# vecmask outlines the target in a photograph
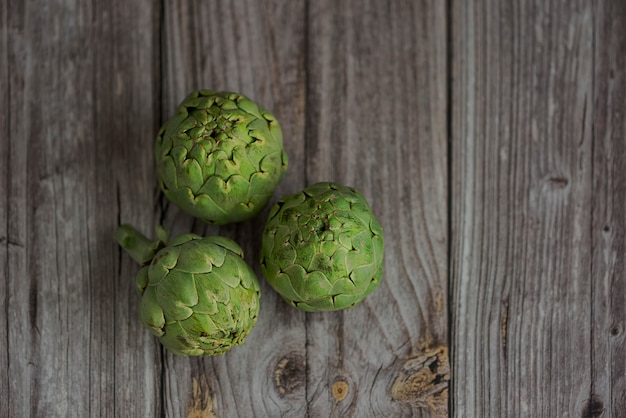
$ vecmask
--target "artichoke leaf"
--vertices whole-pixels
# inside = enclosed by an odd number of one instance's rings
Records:
[[[295,289],[292,283],[290,276],[285,273],[281,272],[276,275],[269,284],[285,298],[291,300],[300,302],[305,300]]]
[[[302,277],[300,285],[294,283],[294,288],[301,294],[307,295],[308,300],[320,298],[331,293],[331,290],[333,286],[327,275],[319,271],[316,271],[306,274]]]
[[[219,254],[214,253],[223,253],[223,251],[220,247],[217,251],[206,251],[206,247],[201,240],[196,240],[198,241],[191,242],[185,246],[185,251],[182,251],[178,259],[177,268],[178,271],[192,273],[209,273],[212,271],[214,264],[214,259],[217,258],[223,260],[223,254],[221,258]]]
[[[223,262],[223,263],[219,269],[217,268],[212,271],[211,275],[213,280],[218,280],[222,283],[232,288],[235,288],[239,286],[241,282],[241,277],[243,274],[239,267],[240,263],[233,257],[226,257]]]
[[[196,356],[204,354],[203,350],[200,348],[198,343],[194,341],[185,330],[181,327],[179,322],[166,326],[166,331],[160,339],[161,342],[168,350],[177,355],[186,356]]]
[[[187,318],[194,313],[191,308],[198,303],[198,295],[193,274],[183,272],[176,270],[172,270],[162,282],[156,288],[157,299],[162,307],[165,317],[168,321],[175,320],[182,320]]]
[[[157,336],[161,336],[164,332],[163,329],[165,325],[165,321],[164,314],[157,300],[155,289],[154,287],[147,287],[145,290],[141,298],[138,311],[140,321],[148,328],[150,332]]]
[[[212,243],[225,249],[243,258],[244,254],[242,249],[236,242],[229,238],[221,236],[211,236],[205,238],[205,241]],[[220,265],[224,262],[222,261],[215,260],[214,265]]]
[[[179,236],[170,241],[168,245],[170,247],[175,247],[191,241],[196,240],[203,239],[199,235],[191,233],[187,233]],[[179,253],[176,253],[176,259],[178,259]],[[170,268],[172,268],[176,264],[174,263]]]
[[[149,266],[145,266],[141,268],[137,274],[136,279],[136,289],[139,295],[141,296],[144,292],[145,289],[148,285],[149,281],[149,277],[148,273],[149,269]]]

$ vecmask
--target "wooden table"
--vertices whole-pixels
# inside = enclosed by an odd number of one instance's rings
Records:
[[[514,417],[626,417],[626,396],[626,2],[622,0],[469,1],[280,0],[212,1],[90,0],[8,1],[0,4],[0,260],[0,358],[0,417],[49,416],[389,417],[404,416]],[[152,148],[157,130],[188,92],[200,88],[238,90],[272,110],[282,124],[290,167],[273,200],[318,181],[331,180],[358,187],[372,204],[386,232],[385,278],[379,290],[358,306],[344,312],[305,314],[288,306],[263,282],[261,319],[245,344],[217,358],[180,358],[167,353],[137,320],[136,265],[118,247],[112,236],[120,222],[130,222],[147,234],[159,223],[178,233],[220,234],[237,240],[258,272],[259,237],[268,210],[247,223],[217,228],[201,224],[165,201],[156,184]]]

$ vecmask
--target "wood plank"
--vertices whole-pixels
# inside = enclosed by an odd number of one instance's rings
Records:
[[[135,276],[139,267],[114,243],[113,234],[120,223],[131,223],[148,235],[154,236],[154,227],[159,221],[161,213],[155,202],[157,187],[152,150],[160,120],[160,30],[161,10],[157,2],[146,0],[117,0],[106,2],[94,2],[96,52],[93,58],[93,137],[89,138],[91,148],[89,165],[94,168],[90,173],[89,184],[94,185],[87,200],[89,244],[91,322],[90,368],[91,410],[94,415],[134,416],[140,417],[157,416],[162,412],[161,396],[162,354],[160,345],[138,320],[137,310],[139,298],[135,290]]]
[[[150,225],[154,190],[134,189],[143,177],[153,179],[150,157],[142,158],[142,144],[150,144],[156,130],[155,117],[158,103],[154,95],[154,40],[152,36],[157,21],[151,1],[109,2],[107,8],[88,2],[61,1],[39,2],[7,2],[8,40],[8,109],[9,121],[7,181],[8,210],[6,214],[8,255],[6,288],[8,336],[8,390],[2,392],[10,416],[82,416],[101,415],[154,416],[158,410],[158,367],[153,367],[159,352],[136,320],[134,309],[136,298],[128,261],[122,261],[112,235],[120,219],[137,222],[141,226]],[[141,388],[142,402],[137,402],[137,388]]]
[[[165,2],[163,38],[163,120],[170,117],[178,103],[191,91],[202,88],[237,91],[251,97],[272,112],[281,123],[286,151],[289,157],[288,173],[276,192],[273,200],[304,187],[304,110],[305,96],[304,1],[186,1]],[[244,345],[237,347],[220,357],[185,359],[166,354],[164,364],[164,410],[167,416],[303,416],[306,410],[305,389],[305,338],[304,313],[295,312],[278,297],[263,280],[258,264],[260,237],[269,208],[252,220],[242,224],[219,227],[204,226],[172,205],[163,202],[163,221],[175,234],[190,231],[206,235],[218,234],[230,237],[242,246],[247,261],[255,268],[262,285],[261,311],[258,323]]]
[[[0,64],[0,134],[5,139],[0,141],[0,195],[2,199],[0,206],[0,267],[3,277],[0,277],[0,295],[8,295],[8,256],[10,243],[8,237],[9,187],[9,139],[10,131],[9,118],[10,110],[9,106],[10,96],[8,74],[9,76],[9,58],[8,43],[9,35],[7,2],[3,2],[0,6],[0,57],[2,57],[2,64]],[[1,361],[0,366],[0,395],[6,396],[9,392],[9,366],[7,361]],[[0,326],[0,341],[4,342],[0,347],[0,358],[9,359],[8,332],[8,326]],[[6,324],[7,320],[8,306],[6,297],[1,297],[0,302],[0,322]],[[9,416],[9,407],[8,402],[1,402],[0,407],[0,416]]]
[[[89,281],[84,279],[89,270],[87,217],[84,193],[91,184],[86,178],[88,160],[84,158],[93,126],[93,113],[81,111],[91,107],[91,96],[82,93],[91,91],[92,60],[90,56],[81,52],[85,40],[91,40],[90,19],[92,11],[88,8],[72,10],[68,3],[52,2],[45,9],[35,2],[11,3],[7,12],[11,36],[9,40],[9,82],[11,87],[10,108],[9,169],[10,173],[9,204],[8,314],[9,380],[8,404],[12,416],[38,416],[54,411],[58,415],[85,414],[89,411],[89,397],[82,389],[89,386],[89,356],[85,348],[90,346]]]
[[[593,76],[593,1],[555,1],[545,2],[453,1],[452,193],[452,312],[453,414],[460,416],[579,416],[584,412],[591,385],[591,263],[592,136]]]
[[[593,417],[599,416],[618,417],[626,416],[626,322],[626,267],[624,256],[626,249],[626,219],[623,215],[623,209],[626,203],[626,110],[626,34],[623,29],[626,24],[626,3],[618,0],[596,1],[595,20],[595,30],[593,135],[594,141],[593,179],[593,215],[592,234],[593,254],[592,276],[593,316],[591,324],[592,340],[592,374],[593,380],[589,398],[585,405],[586,416]]]
[[[330,180],[356,187],[368,199],[385,230],[386,246],[384,278],[378,290],[363,302],[350,310],[307,315],[307,398],[310,416],[446,416],[449,372],[447,355],[447,233],[446,24],[445,2],[309,1],[307,80],[307,184]]]

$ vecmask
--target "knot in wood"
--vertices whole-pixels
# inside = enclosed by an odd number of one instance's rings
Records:
[[[215,401],[211,390],[204,375],[200,375],[199,378],[193,377],[192,380],[192,395],[190,408],[187,415],[187,418],[216,418],[217,416],[214,410],[214,405]]]
[[[602,398],[596,394],[592,394],[590,398],[584,403],[581,412],[581,418],[593,418],[602,416],[605,410],[604,404]]]
[[[615,323],[610,327],[609,332],[612,337],[616,337],[620,336],[623,332],[623,325],[620,323]]]
[[[273,373],[275,387],[281,396],[291,393],[304,386],[306,378],[306,362],[304,356],[295,352],[291,352],[281,359],[278,362]]]
[[[332,392],[333,397],[337,403],[345,399],[349,391],[349,386],[347,382],[343,380],[337,380],[332,386],[331,390]]]
[[[391,389],[391,396],[393,400],[407,403],[420,407],[427,407],[437,416],[447,416],[448,388],[450,377],[450,371],[447,347],[441,346],[426,351],[421,355],[408,359],[399,371]]]
[[[548,177],[547,182],[547,183],[551,188],[556,189],[563,189],[568,186],[569,182],[568,178],[564,176],[560,176],[556,175],[558,176],[552,176]]]

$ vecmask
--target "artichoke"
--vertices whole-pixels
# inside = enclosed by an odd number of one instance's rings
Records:
[[[129,225],[122,225],[116,234],[117,241],[131,256],[134,260],[143,265],[136,278],[137,290],[140,296],[139,317],[142,323],[159,338],[163,346],[174,354],[188,356],[223,354],[234,346],[242,344],[256,323],[259,312],[260,288],[258,280],[253,270],[244,260],[241,248],[233,241],[224,237],[202,237],[190,233],[181,235],[167,243],[167,233],[163,228],[157,229],[158,241],[152,242]]]
[[[207,223],[220,225],[250,219],[262,210],[268,203],[276,187],[282,179],[287,167],[288,160],[283,148],[281,129],[275,117],[250,99],[238,93],[201,90],[192,93],[183,101],[172,118],[165,122],[158,132],[155,149],[156,163],[159,183],[166,197],[183,210]]]
[[[272,207],[263,234],[260,262],[262,271],[270,285],[290,304],[304,311],[325,311],[349,308],[360,302],[378,287],[382,277],[383,269],[384,238],[382,229],[365,198],[355,189],[337,184],[325,182],[315,184],[294,195],[282,199]]]

